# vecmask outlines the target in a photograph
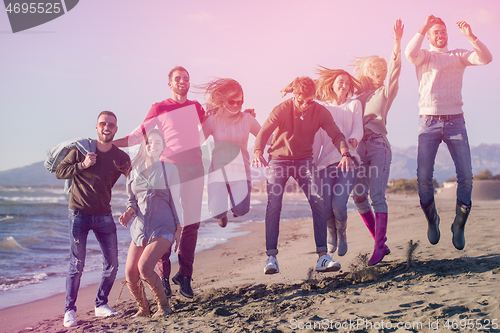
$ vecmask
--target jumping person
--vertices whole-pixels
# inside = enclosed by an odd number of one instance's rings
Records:
[[[332,116],[325,108],[314,101],[316,90],[314,81],[308,77],[299,77],[293,83],[293,98],[286,101],[275,107],[257,135],[252,165],[258,167],[268,167],[267,182],[267,188],[268,200],[265,219],[266,231],[266,246],[268,258],[264,270],[265,274],[272,274],[280,272],[276,258],[279,232],[279,223],[283,196],[287,180],[292,177],[296,180],[308,200],[312,210],[315,242],[319,258],[316,264],[316,271],[336,271],[340,269],[340,264],[332,260],[327,253],[327,233],[326,218],[323,199],[313,191],[312,181],[314,170],[312,159],[312,147],[315,135],[320,128],[324,129],[343,156],[340,163],[342,170],[352,168],[353,164],[345,138],[333,120]],[[263,150],[268,139],[274,131],[274,135],[271,146],[268,150],[270,157],[269,165],[263,156]]]
[[[415,65],[419,89],[420,100],[419,105],[420,110],[417,164],[417,174],[420,202],[428,223],[428,239],[431,244],[437,244],[440,239],[440,232],[439,227],[440,219],[435,206],[434,196],[433,175],[435,158],[439,145],[442,141],[446,143],[455,165],[457,178],[457,194],[456,215],[451,228],[453,234],[452,243],[459,251],[465,247],[464,227],[471,209],[472,177],[471,154],[462,107],[463,103],[461,94],[464,70],[467,66],[486,65],[492,61],[492,56],[487,48],[472,32],[470,25],[463,21],[457,22],[457,26],[473,47],[475,51],[470,51],[463,49],[447,50],[448,38],[446,25],[442,20],[430,14],[421,29],[411,40],[407,46],[405,53],[408,60]],[[430,43],[430,50],[421,49],[425,34]]]

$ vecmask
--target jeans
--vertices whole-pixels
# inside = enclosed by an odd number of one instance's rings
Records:
[[[469,206],[471,202],[472,184],[473,175],[472,172],[470,148],[464,119],[460,118],[444,121],[434,119],[420,118],[419,123],[418,148],[417,165],[417,176],[420,201],[424,205],[428,204],[434,197],[433,175],[435,159],[438,148],[443,140],[447,146],[455,165],[457,178],[457,199],[462,203]]]
[[[211,216],[217,219],[219,219],[226,215],[228,208],[228,197],[230,197],[231,207],[231,211],[238,216],[242,216],[248,213],[250,209],[250,203],[251,183],[246,180],[242,180],[238,181],[231,181],[227,184],[224,182],[213,182],[207,186],[208,198],[208,208]],[[231,190],[231,195],[229,195],[227,185]]]
[[[390,167],[392,156],[390,145],[386,137],[380,134],[372,134],[363,138],[358,147],[357,150],[361,160],[361,164],[358,169],[357,180],[353,190],[353,196],[358,197],[365,197],[370,196],[372,206],[374,211],[380,213],[388,213],[388,207],[386,201],[386,194],[387,184],[389,179]],[[368,200],[360,204],[356,204],[359,213],[364,214],[371,210]]]
[[[341,222],[347,221],[347,203],[351,192],[357,180],[357,170],[343,171],[339,168],[337,170],[338,162],[317,172],[317,178],[315,178],[315,184],[317,185],[324,200],[326,216],[327,221],[333,218]]]
[[[327,226],[323,198],[316,194],[317,191],[313,191],[312,181],[314,169],[311,159],[289,160],[280,160],[272,159],[269,163],[270,168],[267,175],[267,191],[268,197],[265,220],[266,234],[266,243],[267,255],[274,255],[278,254],[277,246],[278,242],[280,216],[283,196],[286,184],[290,176],[294,178],[305,195],[312,209],[314,234],[316,246],[316,252],[327,251]]]
[[[111,213],[103,215],[90,215],[84,214],[78,211],[69,210],[70,258],[70,264],[68,274],[66,281],[66,295],[65,312],[71,310],[76,310],[75,302],[76,302],[82,274],[85,264],[87,239],[90,229],[94,232],[101,249],[103,257],[103,272],[101,281],[98,288],[97,296],[95,300],[95,306],[98,307],[108,303],[108,296],[114,283],[118,268],[118,255],[116,225]]]

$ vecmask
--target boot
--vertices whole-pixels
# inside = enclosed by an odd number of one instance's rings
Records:
[[[371,209],[367,212],[362,214],[360,212],[360,216],[361,216],[363,221],[368,229],[374,240],[375,240],[375,217],[372,210]]]
[[[440,239],[440,232],[439,228],[440,218],[436,210],[434,198],[425,206],[420,203],[425,215],[428,222],[428,229],[427,233],[429,242],[434,245],[438,243]]]
[[[157,274],[153,272],[153,274],[144,280],[148,285],[157,301],[158,309],[152,317],[153,319],[158,317],[167,315],[173,312],[170,307],[166,293],[161,280]]]
[[[340,256],[344,256],[347,252],[348,248],[346,236],[347,220],[342,222],[335,220],[336,229],[337,229],[338,250],[338,255]]]
[[[386,255],[390,253],[389,248],[385,245],[386,239],[387,224],[388,214],[386,213],[376,213],[375,238],[375,242],[374,251],[372,256],[368,262],[368,265],[374,265],[381,261],[384,257]]]
[[[360,216],[361,216],[363,221],[368,229],[374,240],[375,241],[376,239],[375,216],[372,211],[373,210],[371,210],[367,212],[362,214],[360,212]],[[384,244],[386,255],[390,254],[390,250],[386,244]]]
[[[471,209],[471,204],[468,206],[463,204],[457,199],[456,215],[453,223],[451,227],[451,230],[453,234],[452,242],[456,249],[461,250],[463,249],[465,245],[464,228]]]
[[[328,252],[333,253],[336,251],[337,247],[337,232],[335,224],[335,220],[334,218],[327,220],[327,242]]]
[[[127,286],[131,294],[134,298],[138,304],[139,308],[136,314],[132,316],[133,318],[138,317],[148,317],[150,314],[150,305],[148,301],[145,293],[144,286],[141,280],[136,283],[126,281]]]

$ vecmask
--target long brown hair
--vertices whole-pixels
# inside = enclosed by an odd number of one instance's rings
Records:
[[[351,82],[347,97],[348,98],[356,93],[360,90],[361,86],[358,80],[357,80],[351,75],[347,71],[340,69],[330,69],[323,66],[318,66],[321,68],[316,71],[319,77],[316,81],[316,98],[321,101],[333,101],[338,97],[335,93],[333,89],[333,84],[338,76],[343,75],[347,75]]]
[[[205,96],[206,104],[207,114],[211,114],[215,115],[218,111],[224,104],[229,98],[235,94],[241,93],[243,98],[243,90],[240,84],[236,80],[229,78],[217,78],[203,85],[196,86],[196,88],[202,90]]]
[[[159,130],[155,128],[154,128],[149,131],[144,136],[139,148],[137,155],[133,158],[132,163],[132,167],[134,168],[140,165],[146,161],[146,159],[150,158],[147,154],[147,149],[148,139],[151,134],[155,134],[159,135],[162,139],[163,147],[163,151],[165,148],[165,144],[164,137],[163,133]]]

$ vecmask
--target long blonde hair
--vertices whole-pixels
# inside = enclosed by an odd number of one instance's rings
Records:
[[[364,57],[357,57],[352,61],[354,69],[354,74],[361,85],[360,93],[371,90],[376,89],[372,81],[368,75],[368,71],[371,70],[383,76],[385,81],[387,73],[387,62],[383,57],[375,55]],[[384,70],[380,70],[380,67],[384,67]]]
[[[350,80],[350,85],[347,97],[348,98],[356,93],[360,90],[361,86],[359,82],[351,75],[347,71],[340,69],[330,69],[323,66],[318,66],[321,68],[316,71],[319,77],[316,81],[316,98],[321,101],[333,101],[338,98],[333,89],[333,84],[338,76],[343,75],[347,75]]]

